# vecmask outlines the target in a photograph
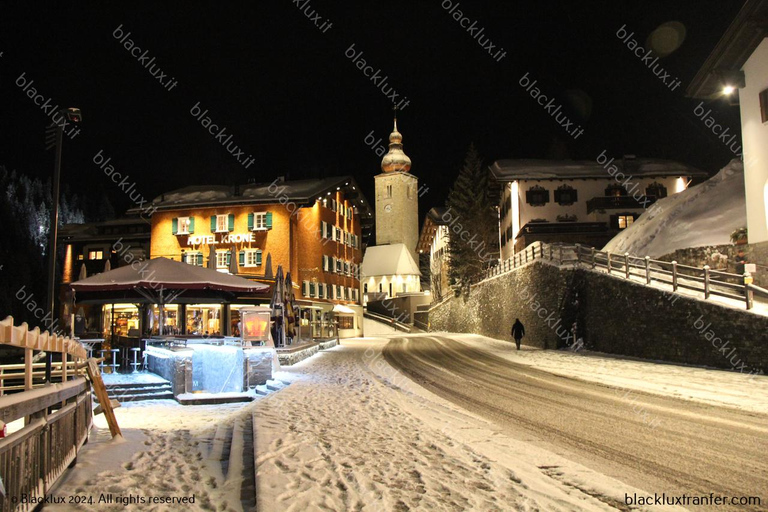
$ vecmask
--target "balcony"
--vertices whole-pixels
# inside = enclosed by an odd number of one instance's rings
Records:
[[[644,209],[656,202],[657,196],[642,196],[640,201],[636,200],[633,196],[628,195],[624,196],[613,196],[595,197],[587,201],[587,215],[596,210],[621,209]]]
[[[529,222],[523,227],[518,235],[518,239],[521,235],[542,234],[570,234],[593,233],[604,233],[608,231],[608,225],[604,222]]]

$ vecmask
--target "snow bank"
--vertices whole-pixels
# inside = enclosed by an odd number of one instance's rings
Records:
[[[626,252],[641,257],[648,256],[656,258],[683,248],[726,244],[730,243],[730,235],[734,230],[746,226],[745,194],[743,164],[738,160],[734,159],[715,176],[703,183],[658,201],[637,219],[631,226],[620,233],[605,246],[603,250],[622,254]]]

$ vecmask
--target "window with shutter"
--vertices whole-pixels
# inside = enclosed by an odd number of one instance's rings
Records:
[[[265,215],[265,225],[266,229],[272,229],[273,223],[273,216],[272,212],[266,212]]]
[[[227,217],[228,223],[227,230],[230,232],[234,231],[234,226],[235,218],[234,214],[229,214]]]
[[[238,254],[238,261],[240,266],[246,266],[246,252],[245,250],[241,250]]]
[[[316,285],[314,282],[310,282],[309,287],[309,296],[313,298],[316,297]]]
[[[173,218],[172,221],[172,233],[173,235],[177,235],[178,233],[178,218]]]
[[[254,213],[249,213],[248,216],[248,229],[249,231],[253,231],[255,226],[254,221]]]
[[[308,296],[309,282],[307,281],[303,281],[302,284],[302,294],[305,298],[306,297]]]
[[[217,232],[217,215],[216,217],[215,215],[210,217],[210,231],[213,233]]]
[[[327,238],[327,224],[325,221],[321,221],[321,237],[323,238]]]

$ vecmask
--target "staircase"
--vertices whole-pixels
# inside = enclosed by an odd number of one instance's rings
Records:
[[[171,384],[167,381],[162,382],[144,383],[128,383],[106,384],[106,388],[110,399],[115,399],[122,403],[135,401],[165,399],[174,399]]]

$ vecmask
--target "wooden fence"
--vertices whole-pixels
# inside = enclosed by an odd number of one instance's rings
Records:
[[[528,263],[538,260],[546,260],[558,265],[582,265],[588,268],[604,271],[610,275],[649,285],[658,283],[669,286],[675,292],[684,289],[700,292],[707,301],[714,295],[742,302],[748,310],[753,308],[755,295],[768,300],[768,291],[753,284],[751,276],[748,272],[742,275],[718,270],[705,266],[701,268],[642,257],[633,256],[628,253],[622,254],[611,253],[580,245],[535,242],[516,255],[485,271],[481,276],[480,281],[510,272]]]
[[[36,508],[36,501],[43,498],[68,466],[75,462],[79,450],[86,441],[92,424],[92,408],[90,386],[83,375],[87,354],[84,347],[75,340],[35,329],[29,330],[26,324],[14,327],[13,318],[9,317],[0,322],[0,344],[23,349],[25,354],[23,390],[0,396],[0,421],[13,427],[7,437],[0,439],[0,476],[5,491],[0,494],[0,512],[32,511]],[[35,370],[33,359],[35,350],[60,354],[62,362],[57,367],[62,383],[33,387]],[[18,365],[3,368],[3,375],[18,375]],[[27,496],[27,501],[23,503],[22,496]]]

